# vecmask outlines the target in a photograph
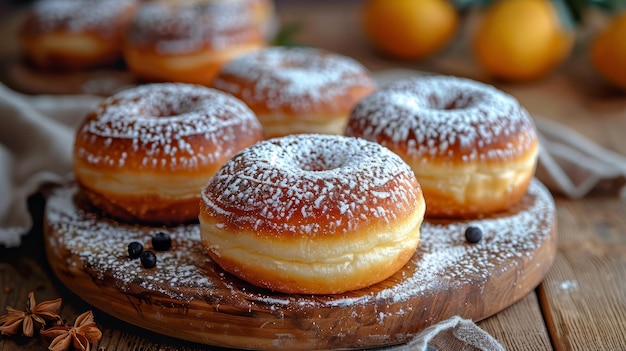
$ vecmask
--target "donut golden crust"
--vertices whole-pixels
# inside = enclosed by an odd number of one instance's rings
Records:
[[[201,189],[222,164],[238,151],[263,139],[262,128],[253,113],[241,102],[219,91],[200,86],[177,83],[163,83],[140,86],[123,91],[107,99],[95,110],[89,114],[78,129],[74,149],[74,171],[79,185],[93,204],[112,216],[125,221],[144,223],[171,224],[197,220],[199,195]]]
[[[526,110],[512,97],[488,85],[461,78],[441,76],[431,76],[404,80],[392,83],[360,101],[352,111],[345,134],[375,141],[389,148],[401,156],[413,169],[421,184],[428,207],[425,217],[476,217],[504,210],[518,201],[524,195],[535,170],[539,145],[534,124]]]
[[[201,194],[200,229],[202,242],[211,258],[225,270],[255,285],[281,292],[309,294],[333,294],[363,288],[384,280],[400,269],[411,257],[418,246],[425,205],[420,187],[410,167],[395,154],[379,145],[362,139],[333,135],[300,134],[264,141],[242,151],[225,164],[207,184]]]
[[[262,48],[266,45],[265,27],[259,23],[256,6],[262,6],[263,2],[251,7],[249,3],[254,0],[235,0],[237,1],[187,2],[176,4],[156,2],[144,4],[134,18],[124,48],[124,57],[131,72],[142,80],[157,82],[162,81],[191,83],[208,85],[224,63],[242,54]]]
[[[138,0],[83,1],[75,0],[43,0],[35,3],[22,24],[19,37],[21,49],[26,60],[38,67],[45,69],[74,70],[101,67],[113,64],[121,60],[124,36],[138,5]]]
[[[295,48],[271,47],[234,59],[225,65],[213,82],[212,86],[230,93],[247,103],[257,116],[264,127],[268,138],[303,133],[343,134],[343,130],[350,111],[359,99],[374,91],[375,84],[368,70],[353,59],[314,48]]]

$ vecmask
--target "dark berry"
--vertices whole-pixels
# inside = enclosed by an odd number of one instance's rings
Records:
[[[158,232],[152,236],[152,244],[153,248],[157,251],[163,251],[168,250],[171,246],[171,239],[169,235],[169,234],[162,232]]]
[[[151,251],[143,251],[140,256],[141,263],[144,268],[153,268],[156,264],[156,255]]]
[[[127,251],[128,249],[128,254],[129,258],[134,259],[138,259],[143,251],[143,246],[141,243],[137,242],[131,242],[128,246]]]
[[[465,234],[465,236],[466,240],[470,243],[478,243],[482,238],[482,231],[479,227],[470,226],[466,229]]]

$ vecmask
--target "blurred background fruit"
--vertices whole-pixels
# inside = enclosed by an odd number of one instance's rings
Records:
[[[622,89],[626,89],[626,12],[622,12],[610,20],[607,26],[603,29],[592,39],[589,51],[592,65],[599,74],[609,82]]]
[[[546,75],[565,60],[571,52],[575,41],[574,27],[566,24],[551,0],[500,0],[486,7],[475,32],[472,43],[473,51],[478,64],[492,77],[509,81],[529,81],[538,79]]]
[[[438,59],[428,61],[438,67],[446,66],[448,54],[457,55],[461,52],[464,63],[471,66],[473,76],[509,82],[529,82],[544,78],[564,63],[590,57],[595,70],[590,67],[585,71],[596,71],[608,82],[621,87],[626,87],[626,15],[619,15],[626,7],[626,0],[364,0],[361,15],[361,26],[365,36],[377,53],[389,59],[401,60],[418,64],[449,47]],[[591,26],[585,23],[590,12],[597,13],[599,8],[606,17],[616,16],[614,22],[596,38],[589,35]],[[441,58],[445,62],[437,66]]]
[[[414,60],[424,58],[433,54],[444,48],[450,41],[456,32],[459,22],[459,14],[454,5],[449,0],[367,0],[364,5],[363,12],[363,28],[368,39],[381,53],[397,59]]]

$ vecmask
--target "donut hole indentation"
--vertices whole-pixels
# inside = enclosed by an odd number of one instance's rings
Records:
[[[162,97],[159,101],[154,101],[154,103],[149,103],[145,104],[144,114],[156,118],[173,118],[190,113],[192,113],[198,110],[197,97],[193,97],[185,99],[181,99],[177,97],[168,95]]]
[[[451,92],[444,96],[438,96],[434,95],[430,96],[429,101],[428,108],[436,110],[442,110],[446,111],[463,110],[469,109],[475,107],[482,98],[479,93],[473,92],[469,92],[460,91],[456,92]]]
[[[300,143],[293,146],[288,152],[292,156],[287,158],[294,168],[302,171],[315,173],[320,172],[332,172],[344,167],[349,161],[354,153],[347,149],[340,143],[335,143],[331,149],[322,143],[328,138],[320,137],[320,138],[311,139],[315,142]]]

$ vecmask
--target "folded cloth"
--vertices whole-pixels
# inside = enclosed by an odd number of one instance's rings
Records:
[[[533,117],[539,131],[539,137],[541,148],[536,176],[549,188],[554,192],[558,192],[570,198],[582,198],[604,181],[611,180],[618,181],[621,188],[620,197],[626,200],[626,157],[616,152],[602,147],[588,139],[576,131],[549,120]]]
[[[22,235],[27,233],[33,224],[27,206],[27,198],[38,190],[41,185],[52,182],[57,183],[65,182],[71,177],[72,151],[75,129],[88,109],[93,108],[101,98],[92,96],[30,96],[17,93],[0,84],[0,244],[8,247],[18,246]]]
[[[0,84],[0,246],[19,246],[21,235],[27,233],[33,224],[27,208],[27,198],[38,190],[42,184],[53,182],[64,182],[71,178],[72,151],[75,129],[89,109],[94,107],[103,99],[97,96],[85,95],[68,96],[32,95],[19,94]],[[560,124],[535,116],[541,144],[537,176],[552,192],[573,198],[579,198],[586,195],[604,181],[626,178],[626,157],[602,147],[575,131]],[[379,84],[421,73],[413,70],[392,70],[375,73]],[[622,197],[626,199],[626,191],[622,191]]]
[[[446,320],[442,321],[423,330],[410,341],[405,344],[385,349],[383,351],[441,351],[452,350],[475,351],[505,351],[504,347],[494,338],[478,326],[472,320],[462,318],[459,316],[454,316]]]

